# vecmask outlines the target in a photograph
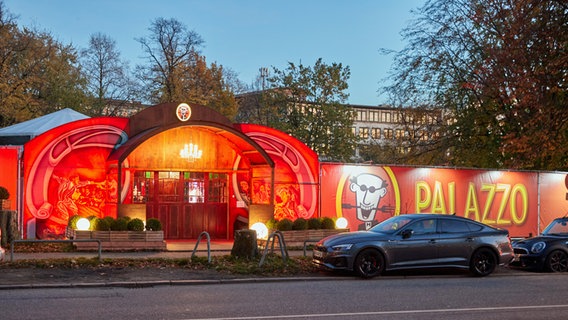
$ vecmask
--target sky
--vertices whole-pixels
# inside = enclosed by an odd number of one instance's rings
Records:
[[[51,33],[54,38],[65,44],[71,44],[78,48],[86,48],[91,34],[102,33],[115,40],[122,59],[128,61],[131,67],[142,62],[143,52],[139,43],[135,39],[148,36],[151,22],[157,18],[175,18],[200,35],[205,42],[201,50],[208,63],[215,62],[234,71],[240,80],[251,85],[262,67],[286,69],[288,62],[312,67],[319,57],[326,64],[339,63],[350,68],[348,104],[373,106],[387,103],[386,99],[377,91],[383,86],[393,61],[392,55],[384,55],[379,52],[381,48],[400,50],[405,46],[400,33],[413,17],[410,11],[423,5],[426,0],[357,0],[353,1],[323,0],[153,0],[0,0],[4,2],[6,9],[17,17],[19,26],[33,27]]]

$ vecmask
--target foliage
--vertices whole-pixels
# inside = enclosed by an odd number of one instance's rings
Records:
[[[128,223],[130,219],[127,217],[120,217],[112,222],[111,225],[111,231],[127,231],[128,229]]]
[[[77,229],[77,221],[82,217],[78,215],[72,215],[68,220],[68,224],[67,226],[72,229],[75,230]]]
[[[10,195],[10,194],[6,187],[0,186],[0,200],[5,200],[9,199]]]
[[[155,218],[151,218],[146,221],[146,230],[151,231],[160,231],[162,230],[162,226],[161,221]]]
[[[1,49],[0,58],[0,127],[6,126],[27,120],[65,108],[76,108],[84,104],[85,98],[84,90],[86,81],[78,66],[76,50],[70,45],[65,45],[57,41],[48,33],[26,28],[21,28],[17,25],[16,20],[5,7],[4,3],[0,1],[0,45]]]
[[[308,229],[317,230],[317,229],[321,229],[321,219],[315,217],[311,217],[313,218],[308,219]]]
[[[277,223],[278,221],[273,218],[271,219],[270,219],[266,222],[266,226],[268,230],[277,230]]]
[[[289,219],[287,218],[285,218],[277,222],[276,226],[277,230],[282,231],[288,231],[292,230],[293,226],[293,222]]]
[[[137,218],[136,218],[129,220],[127,224],[127,229],[130,231],[143,231],[144,229],[144,223],[141,219]]]
[[[227,77],[230,73],[215,62],[208,67],[205,57],[199,54],[199,49],[204,42],[200,35],[175,19],[158,18],[153,21],[149,30],[151,35],[136,39],[142,46],[148,66],[137,66],[138,76],[143,82],[150,100],[156,103],[180,101],[192,102],[208,106],[233,119],[236,113],[236,102],[232,91],[231,78]]]
[[[322,229],[335,229],[335,221],[331,218],[327,217],[323,217],[322,219],[321,217],[321,225]]]
[[[293,224],[292,229],[295,230],[307,230],[308,228],[308,223],[306,219],[302,218],[297,218],[297,219],[293,221]]]
[[[87,113],[92,116],[110,116],[117,115],[121,108],[128,104],[133,99],[134,89],[134,85],[128,73],[128,65],[120,59],[120,53],[116,47],[116,41],[101,33],[95,33],[90,36],[89,47],[81,51],[81,63],[83,71],[88,78],[87,88],[91,100],[87,109]]]
[[[457,166],[549,170],[567,169],[568,151],[568,115],[565,111],[566,101],[566,69],[568,38],[568,17],[565,4],[560,1],[525,0],[509,1],[434,0],[428,2],[416,12],[416,18],[402,33],[408,45],[396,54],[391,72],[393,82],[384,88],[394,105],[411,106],[426,106],[440,108],[449,117],[443,127],[437,147],[436,164],[447,164]]]
[[[273,68],[273,75],[268,78],[269,89],[264,92],[258,108],[259,119],[250,119],[246,122],[266,119],[266,123],[260,123],[283,131],[299,139],[312,149],[323,159],[333,161],[346,161],[352,156],[356,139],[351,129],[354,117],[353,110],[350,106],[344,104],[348,96],[345,92],[348,87],[347,82],[350,76],[349,67],[343,67],[342,63],[325,64],[320,57],[316,62],[313,67],[289,63],[287,69],[283,70]]]
[[[108,220],[103,218],[96,218],[91,221],[91,230],[96,231],[110,231],[110,224]]]

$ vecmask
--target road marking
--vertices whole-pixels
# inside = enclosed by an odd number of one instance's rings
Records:
[[[568,308],[568,304],[562,305],[549,305],[527,306],[494,307],[465,308],[445,309],[408,310],[381,311],[371,312],[339,313],[315,314],[282,315],[264,316],[229,317],[213,318],[201,318],[195,319],[193,318],[185,320],[242,320],[247,319],[251,320],[258,319],[290,319],[307,318],[330,317],[344,317],[357,316],[380,315],[416,314],[419,313],[450,313],[455,312],[488,311],[498,311],[540,309],[553,309]]]

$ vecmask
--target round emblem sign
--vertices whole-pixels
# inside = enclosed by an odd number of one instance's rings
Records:
[[[192,111],[191,112],[191,108],[188,104],[184,103],[182,103],[177,106],[176,111],[177,118],[181,121],[186,121],[190,119]]]

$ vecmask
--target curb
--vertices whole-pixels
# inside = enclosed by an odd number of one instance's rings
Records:
[[[0,290],[30,289],[86,288],[109,287],[136,288],[141,288],[168,285],[172,286],[191,285],[210,285],[229,284],[252,283],[288,282],[305,281],[319,281],[340,280],[344,278],[328,277],[287,277],[285,278],[250,278],[228,279],[196,280],[160,280],[138,281],[105,282],[79,283],[62,283],[40,284],[26,284],[4,285],[0,285]],[[347,280],[352,278],[345,278]]]

